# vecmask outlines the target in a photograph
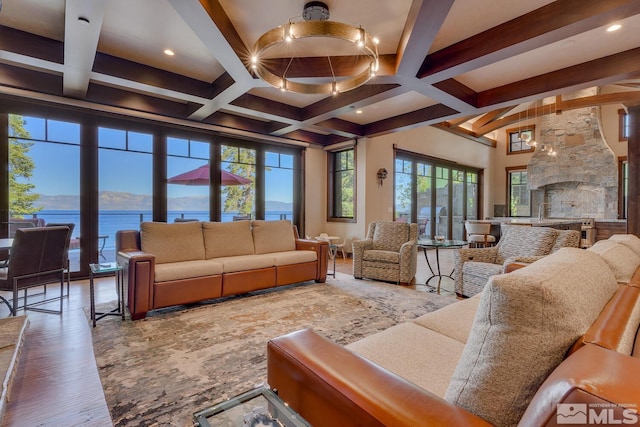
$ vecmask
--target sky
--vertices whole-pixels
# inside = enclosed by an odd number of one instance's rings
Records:
[[[34,192],[46,195],[78,195],[80,190],[79,155],[80,126],[76,124],[49,120],[46,131],[44,119],[29,117],[25,117],[25,128],[33,139],[46,139],[64,142],[64,144],[37,142],[31,147],[29,153],[36,166],[30,181],[36,186]],[[136,194],[152,194],[152,155],[148,153],[124,152],[120,150],[126,147],[126,135],[124,131],[101,128],[99,132],[99,145],[104,148],[99,149],[99,191],[126,192]],[[272,168],[267,172],[266,201],[292,202],[291,170]],[[202,158],[192,158],[169,156],[167,164],[167,176],[171,177],[196,168],[207,163],[208,147],[204,142],[192,141],[190,147],[192,156]],[[193,196],[208,196],[207,186],[191,186],[168,184],[168,197]],[[129,132],[129,148],[145,151],[151,151],[151,139],[149,135]],[[168,154],[187,155],[187,144],[182,140],[174,140],[169,143]]]

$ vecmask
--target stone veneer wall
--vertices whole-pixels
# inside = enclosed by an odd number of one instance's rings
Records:
[[[540,204],[544,202],[550,204],[545,209],[545,217],[577,217],[603,219],[617,218],[618,181],[617,162],[614,154],[604,139],[599,125],[600,111],[599,107],[584,108],[564,111],[560,114],[553,114],[555,98],[547,98],[542,102],[550,107],[550,114],[542,116],[538,146],[527,167],[529,187],[532,191],[532,215],[537,215]],[[597,88],[590,88],[562,98],[565,99],[588,96],[597,94]],[[543,143],[547,150],[552,146],[557,152],[557,156],[549,156],[546,151],[540,150]]]

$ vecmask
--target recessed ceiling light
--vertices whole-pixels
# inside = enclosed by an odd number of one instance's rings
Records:
[[[166,49],[165,48],[164,53],[169,56],[173,56],[176,54],[170,49]]]
[[[607,29],[608,32],[611,32],[619,30],[621,27],[621,25],[619,24],[614,24],[610,26]]]
[[[361,110],[356,110],[356,114],[362,114],[363,111]]]

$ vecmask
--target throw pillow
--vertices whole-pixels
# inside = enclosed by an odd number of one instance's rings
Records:
[[[610,241],[614,241],[618,243],[623,244],[628,247],[635,252],[636,255],[640,256],[640,238],[635,235],[631,234],[621,234],[617,235],[612,235],[609,239]]]
[[[604,260],[594,253],[575,248],[562,248],[557,252],[512,273],[493,276],[485,287],[469,338],[445,395],[445,399],[472,412],[496,426],[516,426],[537,389],[562,360],[570,347],[591,325],[618,287],[614,276]]]

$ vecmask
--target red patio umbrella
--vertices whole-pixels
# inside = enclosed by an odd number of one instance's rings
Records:
[[[167,180],[167,183],[187,185],[209,185],[209,164],[206,164],[195,169],[172,177]],[[251,180],[232,173],[225,170],[221,170],[221,184],[226,186],[231,185],[242,185],[251,183]]]

